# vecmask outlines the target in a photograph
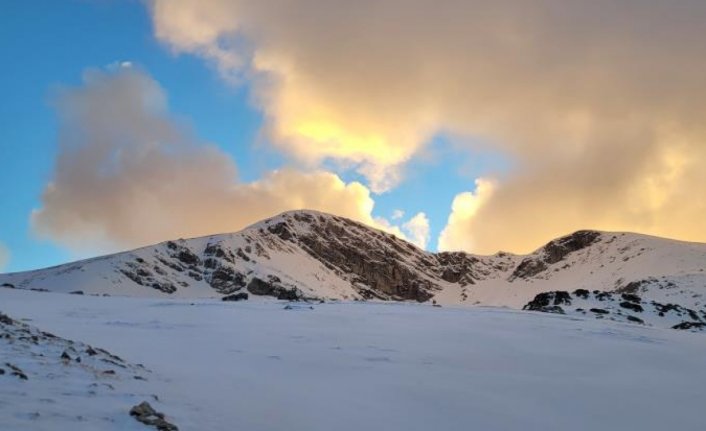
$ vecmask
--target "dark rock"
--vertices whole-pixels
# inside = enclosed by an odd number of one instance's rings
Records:
[[[84,292],[81,290],[77,290],[75,291],[68,292],[71,294],[78,295],[84,295]]]
[[[99,353],[90,346],[88,346],[84,352],[90,356],[94,356],[98,354]]]
[[[572,293],[576,296],[584,299],[588,299],[590,293],[588,290],[584,289],[577,289]]]
[[[22,380],[28,380],[28,376],[18,367],[8,362],[5,362],[5,366],[7,366],[10,370],[10,375],[13,376],[17,377]]]
[[[590,311],[597,314],[609,314],[609,311],[605,310],[606,309],[595,308],[591,308]]]
[[[535,298],[524,306],[523,310],[537,311],[544,312],[564,314],[564,310],[559,305],[571,305],[571,295],[565,291],[552,291],[550,292],[544,292],[535,296]]]
[[[292,239],[294,236],[286,222],[281,222],[274,225],[268,226],[268,231],[278,236],[282,239],[286,241]]]
[[[639,295],[628,293],[622,293],[621,296],[623,300],[630,302],[638,303],[638,305],[641,301],[641,299]]]
[[[71,360],[71,358],[67,352],[65,351],[61,354],[60,358],[64,361],[67,362]]]
[[[236,301],[247,300],[249,295],[247,294],[249,293],[241,292],[239,293],[232,294],[230,295],[224,296],[220,299],[223,301]]]
[[[627,318],[628,321],[635,322],[635,323],[644,324],[644,321],[641,319],[637,317],[630,315],[628,315]]]
[[[193,271],[189,271],[187,274],[188,276],[197,281],[200,281],[204,278],[198,273]]]
[[[228,266],[220,266],[212,272],[209,277],[209,284],[217,291],[224,294],[230,293],[241,289],[246,286],[245,277],[240,273]]]
[[[601,234],[595,231],[579,231],[572,234],[556,240],[552,241],[545,245],[537,255],[525,258],[516,268],[511,275],[508,280],[512,281],[517,278],[528,279],[546,270],[549,265],[556,263],[562,260],[569,254],[587,247],[593,244],[600,238]]]
[[[612,293],[608,292],[598,292],[595,296],[599,301],[612,300],[613,296]]]
[[[277,295],[277,299],[280,300],[296,301],[300,300],[302,295],[301,294],[296,288],[291,288],[293,289],[281,289]]]
[[[138,405],[132,407],[129,413],[138,421],[146,425],[155,427],[159,431],[178,431],[178,427],[175,425],[166,421],[164,414],[153,409],[151,405],[148,402],[144,401]]]
[[[642,285],[645,284],[649,283],[649,280],[639,280],[637,281],[633,281],[624,286],[617,289],[616,288],[616,293],[620,293],[633,294],[637,293]]]
[[[9,283],[5,282],[0,285],[0,287],[10,288],[14,289],[16,287],[11,283]]]
[[[195,265],[200,263],[199,257],[195,255],[192,251],[186,248],[182,248],[179,252],[176,257],[180,261],[188,265]]]
[[[8,316],[2,313],[0,313],[0,323],[7,325],[14,325],[14,320]]]
[[[637,312],[642,312],[644,308],[640,305],[635,303],[624,301],[620,303],[620,307],[627,309]]]
[[[671,327],[674,329],[684,330],[697,329],[701,329],[706,328],[706,323],[702,322],[691,322],[685,321]]]

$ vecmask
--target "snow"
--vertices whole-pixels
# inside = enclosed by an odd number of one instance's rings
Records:
[[[151,272],[151,277],[176,288],[169,296],[183,298],[215,298],[221,296],[207,281],[210,271],[203,263],[210,258],[205,251],[209,245],[218,245],[233,256],[232,261],[221,259],[218,264],[250,281],[254,276],[266,281],[270,277],[277,277],[285,288],[297,288],[307,296],[343,300],[362,299],[356,286],[361,285],[360,277],[346,272],[317,257],[296,237],[289,242],[267,230],[284,222],[295,236],[311,233],[312,224],[327,223],[337,227],[339,235],[318,239],[340,245],[341,250],[349,246],[350,238],[364,238],[363,244],[370,249],[353,250],[365,255],[368,250],[384,250],[386,256],[436,286],[431,292],[438,303],[446,305],[481,305],[504,306],[520,309],[537,294],[546,291],[579,289],[612,291],[634,281],[653,279],[665,285],[671,282],[678,288],[668,289],[647,286],[650,292],[642,292],[647,299],[695,308],[705,305],[706,279],[706,244],[684,242],[630,233],[601,233],[595,243],[569,254],[540,273],[526,279],[513,277],[513,272],[523,260],[542,257],[546,251],[543,247],[528,255],[497,254],[490,256],[464,255],[473,261],[471,284],[451,283],[440,277],[438,262],[435,255],[369,227],[327,214],[304,210],[290,212],[259,222],[237,233],[215,235],[171,242],[197,255],[202,262],[198,266],[203,278],[189,277],[190,270],[175,270],[167,264],[185,265],[175,257],[167,242],[130,251],[35,271],[0,275],[0,283],[10,283],[21,289],[46,289],[56,292],[83,291],[87,293],[160,298],[169,295],[152,287],[150,282],[139,285],[123,273],[138,263],[141,269]]]
[[[16,319],[25,318],[42,330],[109,350],[133,364],[140,363],[150,370],[147,381],[119,380],[115,391],[91,397],[79,391],[48,390],[53,383],[36,374],[27,381],[0,375],[0,425],[1,430],[86,429],[146,429],[127,415],[129,407],[145,398],[183,430],[349,430],[374,429],[397,430],[466,430],[621,429],[660,430],[677,426],[681,430],[702,430],[706,424],[705,335],[588,319],[488,307],[432,307],[427,304],[331,302],[323,304],[295,304],[287,311],[284,302],[269,300],[228,303],[210,299],[99,297],[0,289],[0,310]],[[61,417],[42,413],[53,409],[38,399],[50,398],[63,409]],[[63,378],[77,388],[89,383],[78,372]],[[88,410],[82,422],[74,417],[82,410]],[[160,403],[147,398],[149,394],[158,395]],[[102,416],[124,421],[104,422]],[[26,412],[41,412],[37,419]],[[1,347],[5,363],[8,349]]]

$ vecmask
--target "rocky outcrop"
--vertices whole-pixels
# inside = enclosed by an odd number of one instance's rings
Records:
[[[439,287],[433,280],[439,270],[436,261],[426,253],[406,242],[386,233],[372,230],[364,226],[346,219],[334,216],[318,218],[310,214],[296,214],[289,220],[279,222],[269,227],[269,232],[290,243],[300,244],[305,251],[330,268],[347,275],[362,297],[398,300],[413,300],[421,302],[428,300]],[[300,233],[292,226],[292,222],[307,223],[307,231]]]
[[[550,313],[569,314],[643,325],[694,331],[706,330],[706,306],[699,310],[671,303],[664,304],[656,301],[649,301],[634,293],[601,292],[597,290],[590,292],[585,289],[576,289],[573,294],[563,291],[553,291],[540,293],[531,301],[525,305],[522,309]],[[573,310],[570,306],[578,307]]]
[[[240,301],[247,300],[249,296],[248,293],[242,292],[238,293],[224,296],[220,299],[223,301]]]
[[[561,305],[571,305],[571,295],[565,291],[554,291],[550,292],[546,292],[536,295],[534,299],[524,306],[522,310],[536,311],[552,313],[564,314],[564,311]]]
[[[280,278],[275,276],[269,276],[266,281],[254,276],[248,284],[246,289],[252,294],[263,296],[271,296],[281,300],[297,301],[305,298],[301,291],[296,288],[288,288],[282,285],[282,282]]]
[[[550,242],[540,250],[534,254],[524,259],[517,267],[507,280],[512,281],[518,278],[527,279],[533,277],[542,272],[548,269],[549,266],[558,262],[564,259],[570,254],[590,246],[600,238],[600,232],[586,230],[577,232]]]
[[[166,421],[164,414],[155,410],[147,401],[144,401],[139,404],[132,407],[129,413],[138,421],[146,425],[155,427],[159,431],[178,431],[178,427],[170,422]]]

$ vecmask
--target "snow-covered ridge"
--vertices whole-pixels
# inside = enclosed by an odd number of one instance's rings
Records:
[[[236,292],[247,292],[251,296],[273,296],[283,298],[304,298],[436,301],[442,304],[477,304],[522,307],[540,292],[578,289],[612,291],[640,282],[643,295],[664,303],[675,302],[690,309],[702,305],[706,284],[706,245],[658,238],[639,234],[580,231],[552,241],[529,255],[498,254],[482,256],[459,252],[430,253],[391,235],[345,218],[314,211],[302,210],[287,212],[254,224],[236,233],[170,241],[134,250],[34,271],[0,275],[0,285],[17,288],[130,296],[218,297]]]

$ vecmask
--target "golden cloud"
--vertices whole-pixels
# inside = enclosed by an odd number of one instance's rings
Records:
[[[471,0],[362,0],[356,1],[152,0],[151,9],[157,37],[177,52],[195,53],[214,62],[224,75],[235,74],[251,81],[259,104],[268,118],[267,130],[276,146],[313,165],[328,158],[356,168],[368,177],[372,191],[387,190],[400,180],[400,167],[417,154],[434,133],[447,132],[484,141],[513,162],[514,170],[494,180],[493,193],[470,215],[455,210],[442,245],[486,252],[501,248],[523,252],[554,236],[582,228],[633,230],[680,238],[706,241],[706,227],[702,221],[706,205],[706,175],[700,165],[706,160],[706,87],[702,84],[706,69],[706,2],[688,0],[666,2],[553,0],[490,2]],[[458,208],[473,196],[479,199],[483,191],[459,197]]]

